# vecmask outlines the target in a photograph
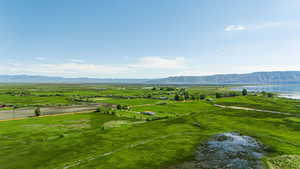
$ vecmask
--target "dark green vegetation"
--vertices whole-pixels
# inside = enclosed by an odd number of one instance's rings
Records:
[[[283,155],[300,155],[300,118],[295,115],[300,115],[300,101],[257,95],[248,92],[246,96],[242,96],[242,92],[230,92],[227,87],[219,86],[172,86],[168,88],[159,86],[127,85],[31,85],[1,85],[1,104],[24,106],[33,105],[43,106],[47,105],[68,104],[111,103],[110,107],[100,108],[95,112],[54,116],[44,116],[0,122],[0,168],[7,169],[19,168],[26,169],[41,168],[56,169],[69,168],[78,169],[82,168],[115,169],[166,169],[186,161],[193,159],[196,147],[214,135],[226,132],[236,132],[246,135],[251,136],[265,145],[266,156],[265,161],[269,160],[275,167],[276,161],[282,162],[285,158],[278,158]],[[236,110],[217,107],[213,104],[230,105],[292,113],[290,115],[276,114],[242,110]],[[12,95],[7,92],[26,93],[26,95]],[[177,94],[182,99],[178,101],[173,100]],[[296,162],[290,165],[297,165],[299,158],[293,158]],[[154,115],[147,115],[142,112],[154,112]],[[220,94],[221,98],[216,98],[216,93]],[[5,100],[4,97],[10,97],[14,99]]]

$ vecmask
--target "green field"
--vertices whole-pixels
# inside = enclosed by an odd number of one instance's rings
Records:
[[[272,164],[274,168],[289,169],[299,169],[300,141],[300,116],[300,101],[286,99],[274,97],[270,98],[258,95],[229,97],[215,98],[217,92],[230,93],[227,87],[219,86],[171,86],[175,90],[167,91],[161,86],[127,85],[56,85],[50,84],[36,85],[32,84],[24,85],[1,85],[0,96],[1,104],[11,104],[23,107],[30,105],[84,104],[92,102],[103,103],[109,103],[115,105],[128,105],[127,109],[111,109],[113,113],[97,112],[70,114],[55,116],[44,116],[27,118],[20,120],[0,121],[0,169],[61,169],[65,168],[80,169],[88,169],[92,168],[103,169],[166,169],[194,158],[195,151],[200,144],[216,134],[227,132],[236,132],[253,137],[263,144],[265,148],[265,155],[264,162]],[[289,115],[268,113],[215,107],[214,104],[229,105],[292,113]],[[180,88],[185,88],[189,95],[189,99],[177,101],[174,100],[175,93],[179,92]],[[13,95],[7,93],[11,91],[18,92],[22,91],[29,96]],[[211,99],[191,99],[191,95],[198,96],[202,94]],[[154,111],[155,115],[146,115],[139,112]],[[67,98],[81,98],[76,101]],[[10,97],[14,99],[4,99]]]

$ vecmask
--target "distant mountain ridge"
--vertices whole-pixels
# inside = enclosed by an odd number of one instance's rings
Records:
[[[0,75],[0,83],[113,83],[136,84],[300,84],[300,71],[275,71],[273,72],[258,72],[243,74],[221,74],[206,76],[178,76],[156,79],[111,79],[107,78],[103,79],[93,78],[72,78],[56,77],[42,76],[20,75]]]
[[[88,78],[84,77],[80,78],[72,78],[43,76],[23,75],[0,75],[0,83],[134,83],[132,84],[139,83],[145,83],[150,79],[112,79],[106,78],[108,79]]]
[[[151,83],[170,84],[179,84],[177,83],[184,84],[288,84],[299,83],[300,85],[300,71],[275,71],[273,72],[258,72],[243,74],[222,74],[206,76],[178,76],[165,78],[156,80],[149,81],[147,81]]]

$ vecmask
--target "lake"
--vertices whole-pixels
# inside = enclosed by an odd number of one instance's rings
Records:
[[[249,91],[260,92],[264,91],[269,92],[279,93],[279,96],[282,97],[290,98],[295,99],[300,99],[300,84],[296,84],[298,85],[252,85],[239,87],[232,89],[235,90],[241,90],[245,88],[246,89]]]

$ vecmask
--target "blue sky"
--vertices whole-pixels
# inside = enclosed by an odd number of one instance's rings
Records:
[[[150,0],[43,0],[0,0],[0,74],[23,74],[74,77],[121,78],[153,78],[180,75],[202,75],[232,73],[245,73],[257,71],[292,70],[300,70],[300,0],[294,0]]]

